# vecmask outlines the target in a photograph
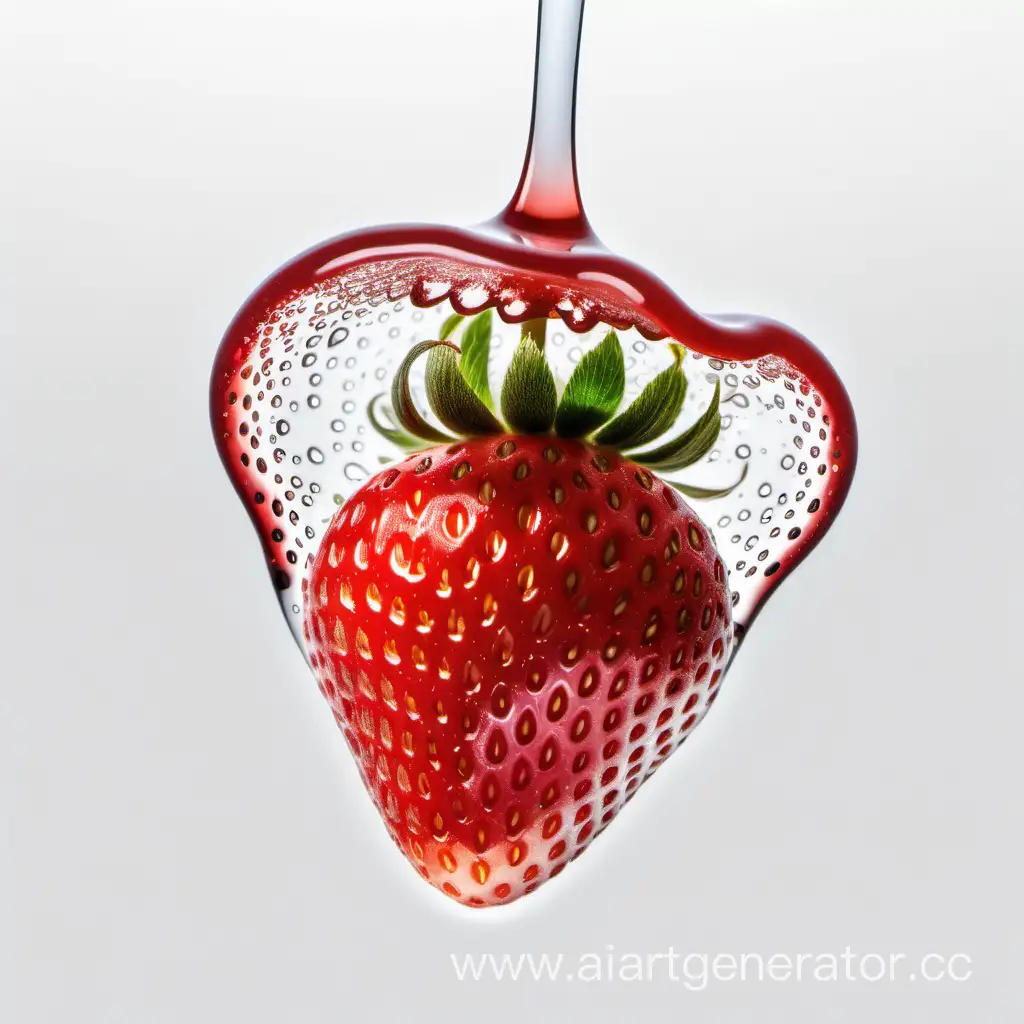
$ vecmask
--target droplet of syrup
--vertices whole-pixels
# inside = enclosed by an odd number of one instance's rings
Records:
[[[547,351],[557,377],[567,378],[574,362],[612,326],[619,331],[629,359],[627,398],[635,396],[669,360],[667,338],[686,346],[684,369],[691,383],[722,380],[723,433],[694,482],[713,489],[749,470],[742,486],[699,511],[709,523],[783,522],[769,537],[724,532],[715,539],[728,571],[737,633],[743,635],[766,598],[830,527],[848,491],[855,466],[857,442],[853,412],[845,390],[827,360],[804,337],[774,321],[748,316],[702,316],[693,312],[654,275],[604,249],[587,220],[580,197],[575,154],[575,101],[583,0],[541,0],[531,129],[520,181],[511,201],[497,217],[471,230],[442,226],[384,226],[337,237],[295,258],[260,286],[231,323],[217,353],[211,384],[211,418],[222,460],[257,529],[286,620],[305,654],[301,627],[302,581],[327,524],[348,495],[400,452],[370,426],[370,401],[390,379],[412,344],[436,337],[448,316],[495,309],[493,359],[509,361],[521,323],[546,317],[562,321],[572,344],[555,331]]]

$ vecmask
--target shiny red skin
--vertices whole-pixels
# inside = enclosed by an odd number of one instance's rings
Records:
[[[472,907],[508,903],[556,875],[606,827],[640,785],[691,732],[715,698],[734,643],[726,572],[706,526],[671,487],[618,453],[545,436],[470,440],[416,454],[371,479],[338,510],[323,539],[305,583],[304,627],[314,673],[358,762],[361,775],[396,843],[424,878],[453,898]]]

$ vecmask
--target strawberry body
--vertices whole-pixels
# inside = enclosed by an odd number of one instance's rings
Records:
[[[636,789],[692,730],[712,702],[732,648],[732,627],[726,575],[708,530],[673,489],[625,457],[577,441],[523,436],[477,439],[422,451],[372,479],[337,511],[306,579],[305,624],[313,668],[392,837],[424,878],[459,901],[475,906],[508,902],[555,876],[605,828]]]

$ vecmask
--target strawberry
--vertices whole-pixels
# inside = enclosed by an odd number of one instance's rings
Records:
[[[621,347],[613,331],[578,363],[560,399],[543,353],[543,324],[530,322],[503,384],[500,420],[492,408],[487,372],[490,321],[487,313],[468,325],[461,351],[444,338],[413,347],[395,379],[388,426],[372,411],[374,423],[399,445],[432,444],[379,473],[344,503],[327,530],[305,581],[305,632],[312,668],[358,763],[361,776],[395,842],[424,878],[460,903],[481,906],[510,902],[555,876],[607,826],[640,786],[690,733],[716,697],[734,642],[727,574],[710,532],[680,493],[709,498],[713,493],[666,482],[655,472],[675,472],[704,457],[719,434],[718,388],[701,420],[674,441],[629,457],[621,452],[648,444],[676,421],[687,388],[677,348],[672,362],[619,417],[625,379]],[[422,417],[410,395],[409,370],[428,351],[425,393],[438,420],[461,438],[445,433]]]

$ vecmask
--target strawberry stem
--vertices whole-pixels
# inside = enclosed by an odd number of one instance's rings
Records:
[[[524,321],[521,325],[521,337],[525,339],[528,337],[532,339],[539,350],[543,353],[545,347],[548,318],[544,317]]]

